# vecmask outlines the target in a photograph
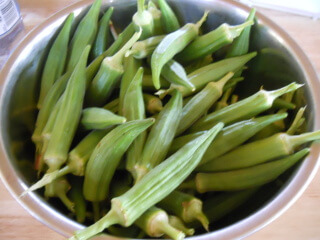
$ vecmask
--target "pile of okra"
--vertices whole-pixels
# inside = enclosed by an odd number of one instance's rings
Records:
[[[35,167],[40,179],[23,194],[43,187],[45,198],[57,198],[77,221],[91,226],[75,232],[71,239],[87,239],[100,233],[136,238],[151,237],[165,237],[180,239],[207,231],[219,220],[241,206],[262,186],[273,181],[306,156],[310,150],[304,144],[320,139],[320,131],[305,133],[302,127],[305,123],[304,108],[297,109],[293,99],[301,84],[295,83],[269,91],[262,88],[254,94],[240,99],[237,94],[237,86],[242,80],[248,64],[258,53],[249,51],[250,31],[255,19],[254,8],[242,24],[233,26],[225,23],[207,33],[202,33],[201,27],[211,13],[206,11],[196,23],[182,23],[166,0],[138,0],[136,12],[124,30],[118,32],[112,22],[113,7],[109,7],[102,15],[101,0],[96,0],[71,34],[74,18],[73,13],[67,17],[51,46],[43,69],[38,104],[39,111],[32,138],[36,148]],[[218,61],[213,57],[218,50],[225,55]]]

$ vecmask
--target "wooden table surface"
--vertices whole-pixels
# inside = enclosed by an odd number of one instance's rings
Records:
[[[289,239],[292,240],[315,240],[320,239],[320,190],[319,186],[320,180],[320,171],[301,197],[289,210],[273,222],[263,229],[247,238],[251,240],[257,239],[262,240],[266,239],[279,240]],[[52,230],[35,219],[14,200],[0,181],[0,239],[7,240],[26,240],[30,239],[35,240],[59,240],[65,238]],[[320,20],[316,21],[306,17],[289,14],[263,9],[257,9],[262,13],[284,28],[297,42],[302,48],[314,64],[315,69],[320,73]],[[18,0],[24,21],[26,32],[30,31],[32,28],[57,11],[72,3],[76,2],[76,0]]]

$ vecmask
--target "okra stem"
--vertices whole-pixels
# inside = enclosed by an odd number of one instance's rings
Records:
[[[166,1],[167,0],[158,0],[158,2],[162,15],[162,20],[165,31],[168,33],[174,32],[180,28],[180,25],[178,20],[175,14],[171,8]]]
[[[175,216],[171,215],[169,217],[169,221],[170,225],[177,229],[182,231],[183,232],[187,235],[190,236],[194,235],[195,231],[193,228],[189,228],[185,226],[185,225],[181,219]]]

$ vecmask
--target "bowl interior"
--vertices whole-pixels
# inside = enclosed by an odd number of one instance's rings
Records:
[[[30,140],[37,114],[36,105],[39,89],[39,80],[41,76],[45,60],[54,38],[65,18],[67,12],[73,11],[77,17],[75,22],[78,22],[88,9],[89,0],[61,12],[48,20],[29,35],[13,55],[6,67],[5,84],[3,88],[2,99],[1,119],[2,139],[4,148],[11,165],[23,185],[29,185],[35,181],[36,173],[31,169],[34,157],[34,146]],[[260,19],[258,13],[258,19],[252,30],[250,42],[250,51],[258,51],[258,56],[249,64],[245,74],[245,80],[239,85],[238,94],[243,97],[258,91],[261,85],[266,89],[275,89],[294,81],[306,84],[304,88],[298,91],[295,98],[297,109],[301,106],[308,105],[306,128],[310,130],[314,129],[314,101],[310,91],[310,85],[307,78],[288,43],[273,29],[268,26]],[[210,14],[202,29],[207,32],[226,22],[232,25],[243,23],[249,10],[241,5],[223,1],[205,1],[187,0],[183,1],[176,0],[169,1],[175,11],[183,22],[195,22],[201,18],[205,9],[210,10]],[[265,186],[258,191],[252,199],[248,201],[246,205],[217,223],[212,230],[224,228],[253,214],[265,206],[283,190],[293,177],[298,167],[282,175],[280,179]],[[136,1],[127,1],[105,2],[104,9],[113,4],[115,9],[112,19],[116,29],[123,29],[130,21],[132,16],[136,10]],[[66,212],[63,206],[58,201],[50,200],[48,203],[36,192],[35,195],[44,205],[48,204],[60,213],[58,218],[62,221],[66,221],[67,216],[63,216]],[[215,58],[219,59],[223,54],[223,49],[217,52]],[[73,226],[79,228],[78,224]]]

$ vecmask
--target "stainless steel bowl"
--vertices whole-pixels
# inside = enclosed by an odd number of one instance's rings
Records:
[[[68,14],[74,12],[77,22],[83,16],[93,0],[85,0],[68,7],[48,19],[31,32],[21,43],[9,59],[0,75],[1,87],[1,111],[0,115],[1,133],[1,145],[0,166],[2,179],[8,189],[18,202],[37,219],[63,235],[68,236],[83,226],[68,218],[55,202],[47,203],[38,193],[32,193],[23,198],[17,198],[30,184],[33,180],[33,172],[26,171],[33,158],[33,147],[30,138],[36,114],[35,105],[38,96],[39,80],[45,57],[48,53],[48,47],[52,42],[54,36]],[[242,85],[242,93],[247,94],[257,90],[260,85],[270,89],[285,85],[288,82],[294,81],[305,83],[304,90],[300,91],[297,100],[298,105],[308,104],[308,121],[306,127],[310,130],[320,129],[320,113],[319,109],[320,97],[318,93],[320,86],[317,76],[309,60],[300,48],[281,28],[261,14],[257,12],[257,23],[252,30],[251,44],[250,49],[259,51],[258,57],[250,64],[245,81]],[[285,183],[281,186],[274,184],[268,185],[261,189],[259,196],[252,200],[241,210],[236,213],[234,218],[220,226],[220,228],[208,233],[197,236],[189,239],[232,239],[244,237],[258,230],[276,218],[292,205],[306,188],[314,176],[319,165],[318,157],[320,149],[319,145],[313,144],[311,154],[297,167],[280,178]],[[211,14],[204,26],[206,32],[224,22],[231,24],[243,23],[250,9],[242,4],[227,0],[172,0],[172,5],[182,19],[189,22],[194,22],[200,18],[205,8],[211,10]],[[116,1],[104,1],[104,7],[111,5],[116,6],[113,16],[116,27],[123,28],[129,21],[136,8],[136,0]]]

